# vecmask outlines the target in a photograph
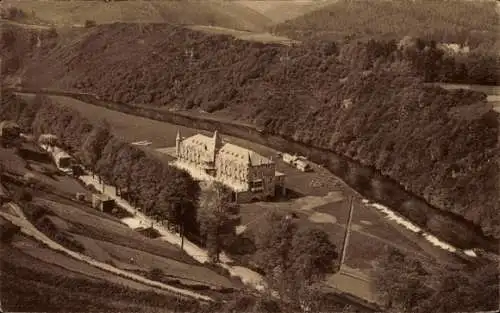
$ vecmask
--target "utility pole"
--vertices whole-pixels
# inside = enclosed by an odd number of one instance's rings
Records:
[[[349,214],[345,230],[345,234],[339,263],[339,267],[338,270],[340,271],[341,267],[345,260],[347,249],[350,233],[350,231],[352,220],[354,206],[353,202],[353,196],[350,196],[349,201]]]

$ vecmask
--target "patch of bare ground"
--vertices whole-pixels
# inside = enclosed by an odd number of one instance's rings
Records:
[[[163,257],[172,259],[194,265],[197,263],[186,255],[175,246],[173,246],[168,243],[146,238],[111,216],[105,214],[91,208],[83,209],[82,206],[71,205],[50,200],[35,198],[34,203],[41,205],[60,218],[71,224],[70,232],[99,240],[108,241],[128,247],[135,248],[140,246],[142,250]]]
[[[13,246],[17,251],[12,257],[17,260],[22,258],[19,253],[26,255],[36,260],[36,262],[32,262],[32,264],[40,263],[48,263],[50,267],[47,268],[50,269],[61,268],[60,272],[65,275],[68,271],[75,273],[80,276],[89,277],[95,280],[104,280],[116,284],[124,285],[131,288],[139,290],[155,290],[155,288],[111,274],[105,271],[101,270],[86,263],[74,259],[59,252],[50,249],[42,245],[30,238],[24,236],[13,242]]]
[[[252,31],[264,31],[271,22],[269,18],[255,11],[233,2],[213,1],[115,1],[108,2],[102,1],[49,1],[27,0],[6,0],[4,5],[11,5],[28,12],[33,12],[36,18],[44,22],[60,26],[83,26],[87,20],[92,20],[99,24],[119,22],[134,23],[158,23],[212,25]]]
[[[264,1],[235,1],[236,3],[260,13],[268,18],[275,24],[283,22],[287,20],[293,19],[313,11],[318,10],[327,5],[333,2],[337,2],[334,0],[322,0],[318,1],[310,0],[297,0],[281,1],[277,0],[273,1],[266,0]]]
[[[230,35],[238,39],[251,41],[255,41],[269,44],[274,43],[286,45],[298,44],[299,41],[290,39],[284,36],[273,35],[273,34],[266,32],[252,32],[232,29],[215,26],[196,25],[187,27],[193,30],[205,32],[213,34],[219,34]]]
[[[85,263],[76,261],[61,253],[52,251],[30,237],[16,233],[10,243],[1,243],[0,248],[0,298],[3,309],[9,312],[18,311],[62,311],[69,312],[73,311],[98,312],[106,311],[121,312],[165,312],[165,305],[170,303],[169,308],[175,306],[174,302],[179,301],[164,292],[96,269]],[[184,310],[189,312],[189,303],[184,303]]]

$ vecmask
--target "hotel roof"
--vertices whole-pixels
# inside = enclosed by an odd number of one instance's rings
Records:
[[[234,145],[234,144],[227,143],[220,149],[219,153],[223,154],[225,158],[230,158],[237,161],[241,163],[249,164],[253,166],[257,166],[265,164],[271,164],[275,163],[271,160],[251,150]]]
[[[265,164],[273,164],[273,161],[251,150],[229,143],[224,143],[216,130],[212,138],[201,134],[197,134],[193,136],[186,138],[182,141],[183,145],[190,146],[195,146],[205,150],[215,157],[215,150],[218,145],[221,147],[219,153],[223,155],[224,158],[233,160],[239,163],[249,164],[252,166],[257,166]],[[180,138],[179,133],[177,138]]]

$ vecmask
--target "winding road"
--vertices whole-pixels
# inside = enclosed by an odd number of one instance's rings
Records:
[[[68,249],[51,239],[37,229],[26,217],[23,211],[17,204],[11,202],[7,204],[17,216],[0,211],[0,215],[14,224],[20,227],[23,233],[47,245],[50,249],[60,251],[77,260],[82,261],[100,269],[122,277],[170,292],[173,294],[182,298],[189,298],[207,302],[213,302],[214,299],[204,295],[187,290],[174,287],[156,281],[150,280],[142,276],[123,270],[117,268],[105,263],[98,261],[80,253]]]

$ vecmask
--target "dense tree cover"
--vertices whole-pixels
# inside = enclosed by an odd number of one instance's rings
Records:
[[[334,264],[337,257],[337,253],[335,245],[331,243],[326,233],[317,229],[300,227],[290,218],[274,212],[270,212],[255,234],[255,240],[257,248],[255,259],[260,267],[264,269],[269,286],[278,293],[282,302],[291,303],[296,306],[311,305],[314,283],[320,281],[328,273],[332,273],[335,268]]]
[[[394,1],[339,1],[276,26],[272,29],[277,33],[301,40],[334,40],[345,43],[355,40],[400,40],[409,36],[419,39],[420,52],[414,53],[410,58],[420,64],[415,64],[418,72],[423,68],[435,73],[424,77],[430,81],[440,81],[497,85],[500,60],[498,52],[500,48],[497,37],[500,28],[495,1],[455,1],[452,5],[447,1],[419,0],[415,1],[398,0]],[[456,44],[456,50],[440,46],[440,44]]]
[[[235,40],[225,36],[214,36],[163,25],[147,25],[139,29],[134,25],[114,24],[95,28],[69,48],[60,44],[54,51],[47,46],[26,70],[26,78],[33,77],[32,85],[39,86],[41,80],[49,86],[65,89],[77,88],[97,94],[106,100],[173,108],[200,109],[210,112],[219,112],[246,122],[252,122],[269,133],[334,151],[378,170],[402,184],[409,191],[422,197],[435,207],[454,212],[481,226],[486,233],[500,235],[497,185],[498,167],[493,161],[497,153],[498,114],[489,111],[483,94],[470,91],[450,91],[422,86],[422,81],[452,77],[467,77],[469,68],[446,62],[447,54],[441,53],[433,42],[408,37],[400,41],[380,41],[352,42],[340,46],[330,42],[313,42],[289,48]],[[482,65],[477,69],[484,77],[490,77],[494,67],[485,66],[490,72],[479,70]],[[29,110],[23,118],[29,119]]]
[[[274,27],[274,32],[300,39],[313,37],[320,38],[332,38],[336,40],[354,38],[383,38],[396,39],[409,35],[432,39],[439,42],[446,42],[462,44],[468,44],[474,47],[486,44],[490,46],[494,44],[499,24],[494,1],[442,1],[424,0],[358,1],[345,0],[335,2],[324,7],[283,23]]]
[[[2,23],[0,29],[0,55],[2,59],[0,72],[5,80],[5,75],[12,74],[25,66],[25,59],[28,55],[37,56],[37,46],[39,40],[43,41],[57,38],[57,31],[54,29],[42,29],[35,31],[6,23]]]
[[[71,152],[85,165],[90,168],[107,182],[120,188],[125,188],[132,192],[137,205],[143,208],[147,214],[157,214],[152,208],[165,208],[168,214],[165,216],[174,223],[179,223],[183,220],[189,221],[184,225],[192,232],[197,233],[196,216],[196,206],[195,202],[198,197],[199,189],[198,185],[187,173],[167,165],[156,158],[114,136],[109,126],[105,120],[90,121],[82,116],[78,112],[59,104],[54,104],[49,98],[42,96],[36,96],[32,103],[20,100],[7,93],[0,111],[0,118],[9,117],[18,121],[24,128],[32,130],[35,135],[50,133],[56,135],[67,149]],[[180,204],[183,208],[182,216],[178,216],[177,210]]]
[[[232,219],[233,212],[237,209],[237,205],[231,200],[231,191],[226,187],[220,183],[214,182],[200,193],[197,216],[198,223],[200,224],[200,234],[206,238],[206,245],[209,255],[215,262],[219,262],[219,256],[222,249],[229,247],[236,237],[236,224],[234,219]]]
[[[377,266],[374,272],[374,286],[380,298],[385,304],[388,312],[418,312],[441,313],[485,311],[498,309],[499,297],[499,270],[495,261],[470,267],[445,267],[410,257],[394,249],[388,249],[387,253],[382,256],[377,262]]]

